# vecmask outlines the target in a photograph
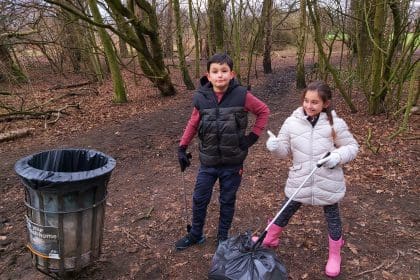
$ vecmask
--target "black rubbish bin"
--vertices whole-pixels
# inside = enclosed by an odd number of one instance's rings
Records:
[[[37,269],[44,273],[60,275],[79,271],[90,264],[99,257],[101,249],[107,191],[107,186],[116,162],[113,158],[96,150],[84,149],[61,149],[45,151],[22,158],[15,163],[15,170],[25,187],[25,203],[27,207],[26,217],[28,233],[28,247],[31,252],[33,262]]]

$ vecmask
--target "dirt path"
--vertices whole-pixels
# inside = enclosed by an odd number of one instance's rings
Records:
[[[2,150],[0,166],[1,170],[0,242],[0,279],[48,279],[33,268],[29,254],[25,247],[25,209],[23,203],[23,189],[12,171],[14,162],[21,157],[41,150],[66,147],[85,147],[97,149],[114,157],[118,162],[109,184],[103,244],[101,258],[82,273],[78,279],[206,279],[212,256],[216,248],[215,237],[218,217],[217,186],[209,207],[205,233],[208,239],[205,244],[180,252],[174,251],[174,242],[185,233],[184,207],[181,180],[175,151],[184,126],[189,116],[191,108],[189,96],[178,96],[160,109],[120,123],[110,125],[60,141],[49,143],[34,142],[23,149]],[[361,115],[345,117],[362,147],[358,159],[346,167],[348,192],[341,206],[346,243],[343,253],[343,263],[341,279],[420,279],[419,246],[418,168],[419,153],[417,143],[406,142],[406,154],[392,148],[395,143],[382,143],[384,153],[375,156],[363,146],[366,129],[359,125],[365,116]],[[274,160],[265,150],[265,134],[252,150],[245,164],[243,184],[238,195],[237,208],[231,234],[262,230],[268,217],[276,212],[284,197],[282,189],[287,175],[287,161]],[[284,235],[277,253],[288,269],[290,279],[325,279],[323,271],[327,255],[326,230],[321,208],[305,206],[293,219]],[[284,120],[299,103],[299,97],[293,90],[294,67],[285,67],[265,77],[266,83],[252,88],[253,92],[269,105],[272,112],[269,128],[277,131]],[[187,170],[185,179],[189,202],[198,166],[197,157],[197,142],[189,146],[193,154],[193,166]],[[340,115],[348,114],[342,102],[338,100],[337,107]],[[380,129],[372,124],[373,129]]]

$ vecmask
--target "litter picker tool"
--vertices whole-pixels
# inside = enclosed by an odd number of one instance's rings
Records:
[[[262,242],[266,236],[268,231],[271,226],[277,219],[282,213],[301,189],[312,176],[315,172],[316,170],[322,166],[324,162],[320,164],[318,164],[314,167],[310,173],[301,184],[295,191],[275,216],[266,227],[264,231],[259,237],[258,239],[253,246],[253,248],[260,246]],[[328,152],[323,158],[329,157],[330,153],[331,152]]]

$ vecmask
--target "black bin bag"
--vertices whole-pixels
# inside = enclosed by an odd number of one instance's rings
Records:
[[[280,261],[273,250],[258,246],[254,248],[250,233],[246,233],[228,239],[224,242],[220,243],[213,257],[211,268],[209,274],[209,279],[216,280],[287,280],[287,274],[285,266]]]

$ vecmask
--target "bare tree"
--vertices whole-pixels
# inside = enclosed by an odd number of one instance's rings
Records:
[[[23,82],[27,81],[27,78],[20,66],[18,60],[14,58],[14,46],[20,41],[25,39],[29,35],[37,31],[32,29],[32,24],[31,20],[27,18],[31,11],[25,7],[16,7],[12,1],[6,0],[0,2],[0,79],[16,82]]]
[[[352,101],[350,96],[348,95],[342,82],[340,78],[339,73],[336,68],[332,65],[328,59],[324,49],[322,41],[323,41],[323,37],[321,31],[321,27],[318,8],[318,4],[316,0],[307,0],[306,2],[309,14],[314,31],[314,38],[318,51],[320,57],[320,61],[331,74],[333,78],[335,84],[337,88],[352,112],[356,112],[357,110]]]
[[[159,90],[163,96],[169,96],[177,94],[170,77],[163,60],[163,50],[160,37],[158,32],[159,28],[155,7],[145,0],[131,0],[125,5],[119,0],[106,0],[100,5],[110,8],[106,11],[112,16],[116,14],[120,15],[123,21],[121,27],[115,26],[111,24],[99,24],[90,18],[76,7],[67,2],[52,0],[45,0],[49,3],[59,6],[76,15],[81,19],[91,24],[108,29],[115,34],[123,39],[138,52],[138,60],[144,74]]]
[[[118,103],[122,103],[127,102],[127,98],[124,83],[119,66],[116,53],[114,49],[109,35],[103,27],[99,27],[98,32],[101,39],[109,66],[112,78],[114,91],[114,102]],[[89,7],[92,13],[94,19],[98,24],[102,25],[103,21],[95,0],[88,0]]]
[[[368,104],[368,110],[370,114],[379,114],[384,112],[399,111],[403,86],[410,78],[418,59],[414,57],[415,50],[418,46],[414,41],[407,40],[409,34],[413,34],[414,38],[419,36],[419,22],[411,12],[410,7],[411,1],[407,0],[402,1],[386,0],[364,0],[362,1],[352,1],[350,5],[353,27],[348,30],[351,36],[352,48],[354,55],[357,59],[356,71],[359,83],[366,97]]]
[[[209,44],[211,47],[210,49],[212,53],[217,52],[221,52],[225,51],[224,40],[224,33],[225,19],[224,15],[225,15],[226,6],[223,0],[208,0],[208,8],[209,30]]]
[[[263,65],[264,73],[272,73],[271,61],[272,33],[272,20],[273,0],[264,0],[263,4],[262,19],[262,26],[264,37]]]
[[[164,56],[168,58],[172,58],[174,49],[173,48],[173,10],[174,12],[173,5],[173,0],[168,0],[167,6],[165,10],[164,24],[163,28],[165,29],[164,38]]]
[[[188,0],[188,8],[190,27],[191,27],[194,38],[195,63],[195,77],[199,79],[200,69],[200,53],[201,47],[200,49],[199,34],[200,18],[197,13],[194,13],[194,9],[193,5],[192,0]]]
[[[177,48],[179,60],[180,68],[185,86],[187,87],[187,89],[191,90],[195,88],[193,83],[190,77],[185,57],[183,42],[183,29],[181,21],[180,9],[179,0],[173,0],[173,6],[175,17],[176,25],[177,31],[176,29],[177,39]]]
[[[307,26],[306,1],[300,1],[299,28],[297,42],[297,54],[296,77],[296,87],[299,89],[306,87],[305,74],[305,59],[304,61],[306,50],[306,42],[307,30],[306,26]]]
[[[244,7],[243,1],[241,0],[236,5],[235,0],[231,0],[232,27],[232,49],[234,65],[234,70],[238,79],[241,80],[241,70],[240,72],[241,66],[241,20]]]

